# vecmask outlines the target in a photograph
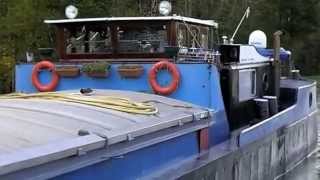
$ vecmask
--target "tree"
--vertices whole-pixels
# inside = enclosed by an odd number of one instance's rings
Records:
[[[247,7],[251,6],[251,13],[249,18],[244,23],[235,39],[237,43],[246,43],[250,32],[257,29],[265,31],[268,36],[268,41],[269,47],[272,47],[272,33],[279,29],[284,31],[286,35],[282,37],[283,46],[292,50],[297,65],[304,70],[314,73],[320,70],[318,63],[318,57],[320,57],[319,46],[320,42],[318,38],[320,34],[319,21],[318,23],[320,6],[318,0],[293,0],[289,1],[279,0],[175,0],[169,0],[173,5],[173,14],[188,16],[205,19],[211,19],[216,20],[219,24],[219,30],[220,36],[225,35],[231,36],[238,23]],[[24,55],[26,50],[36,51],[40,47],[54,47],[53,29],[43,23],[43,19],[58,19],[65,18],[64,10],[67,5],[73,4],[79,8],[79,18],[90,17],[123,16],[143,16],[158,15],[158,10],[157,6],[161,0],[110,0],[106,1],[96,0],[58,0],[54,1],[32,0],[0,0],[0,52],[6,54],[15,59],[19,59]],[[0,76],[5,77],[5,71],[0,71]]]

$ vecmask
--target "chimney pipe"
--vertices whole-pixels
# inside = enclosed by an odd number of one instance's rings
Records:
[[[272,68],[273,80],[273,85],[272,89],[273,95],[277,97],[277,99],[279,99],[280,93],[280,57],[280,46],[281,42],[280,37],[283,33],[282,31],[277,31],[273,34],[273,38],[274,54],[274,60],[272,65],[273,69]]]

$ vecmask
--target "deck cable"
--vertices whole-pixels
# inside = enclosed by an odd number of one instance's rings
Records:
[[[76,103],[92,106],[119,111],[133,114],[148,115],[156,115],[158,112],[158,108],[151,104],[146,102],[136,102],[126,98],[112,96],[105,96],[97,95],[91,96],[83,95],[78,93],[74,93],[66,94],[68,93],[45,92],[28,94],[22,93],[15,93],[3,95],[0,96],[0,100],[3,99],[32,99],[51,100],[67,102]]]

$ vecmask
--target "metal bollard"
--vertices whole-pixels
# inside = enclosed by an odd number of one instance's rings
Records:
[[[270,116],[272,116],[278,113],[278,100],[276,96],[263,96],[263,98],[268,100],[269,104],[269,112]]]
[[[269,103],[267,99],[266,99],[256,98],[258,99],[254,99],[256,110],[256,114],[257,118],[259,118],[261,120],[267,119],[269,116]]]

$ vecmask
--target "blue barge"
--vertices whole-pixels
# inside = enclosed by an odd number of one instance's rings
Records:
[[[57,100],[26,99],[3,97],[0,103],[1,118],[7,121],[1,124],[5,130],[0,141],[0,179],[51,179],[55,180],[126,179],[224,179],[236,180],[277,179],[290,170],[315,150],[317,138],[316,99],[316,83],[291,74],[280,78],[280,62],[290,61],[290,54],[276,45],[274,51],[252,43],[248,45],[226,43],[214,46],[214,32],[218,27],[217,22],[178,16],[165,16],[161,17],[123,17],[49,20],[44,22],[56,27],[58,62],[43,60],[38,63],[21,63],[16,66],[16,92],[31,93],[42,91],[56,91],[62,94],[80,94],[86,97],[105,96],[129,98],[141,103],[148,102],[160,110],[156,115],[140,115],[70,102],[61,102]],[[72,75],[62,74],[70,69],[74,70]],[[95,73],[106,73],[101,76]],[[276,35],[275,42],[279,41]]]

